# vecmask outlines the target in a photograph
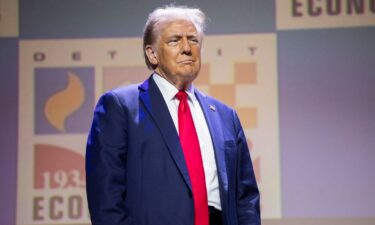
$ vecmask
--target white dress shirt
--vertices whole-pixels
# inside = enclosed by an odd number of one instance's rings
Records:
[[[201,107],[194,93],[194,86],[192,85],[185,91],[188,95],[188,102],[198,137],[201,151],[204,169],[208,200],[209,205],[221,210],[221,205],[220,201],[219,188],[216,164],[214,151],[211,136]],[[177,133],[178,131],[178,110],[179,100],[175,96],[179,90],[167,80],[155,73],[154,73],[152,77],[159,89],[167,105],[169,111],[173,120]]]

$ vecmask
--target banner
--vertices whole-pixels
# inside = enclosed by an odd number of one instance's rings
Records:
[[[91,123],[95,104],[101,94],[116,87],[141,82],[149,77],[151,73],[145,66],[142,51],[142,40],[138,38],[121,38],[115,39],[38,40],[20,41],[20,68],[18,172],[17,225],[34,224],[89,224],[89,216],[85,192],[85,179],[84,160],[86,139]],[[221,100],[237,110],[247,137],[259,186],[261,191],[263,218],[281,218],[280,171],[276,50],[276,34],[257,34],[251,35],[207,36],[204,43],[202,69],[195,83],[198,89]]]
[[[290,0],[286,1],[280,0],[276,0],[276,7],[277,29],[281,30],[292,29],[336,28],[343,27],[352,27],[375,26],[375,0]]]

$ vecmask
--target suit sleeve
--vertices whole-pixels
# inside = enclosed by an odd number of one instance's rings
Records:
[[[237,207],[238,225],[261,225],[260,216],[260,197],[255,177],[251,159],[248,147],[244,133],[238,117],[234,111],[234,121],[237,138],[237,183]]]
[[[125,201],[127,188],[126,179],[126,168],[127,148],[128,144],[127,139],[127,111],[120,103],[114,93],[109,92],[101,97],[96,106],[92,126],[88,138],[86,152],[86,185],[88,202],[91,220],[93,225],[131,225],[131,219],[125,207]]]

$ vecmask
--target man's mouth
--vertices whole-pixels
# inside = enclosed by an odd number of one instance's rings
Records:
[[[179,61],[178,64],[190,64],[194,63],[194,60],[181,60],[183,61]]]

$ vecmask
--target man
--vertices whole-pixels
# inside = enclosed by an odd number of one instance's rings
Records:
[[[260,225],[259,194],[245,137],[238,118],[234,110],[196,90],[192,83],[199,73],[201,62],[201,54],[205,16],[199,9],[170,6],[157,9],[150,14],[144,29],[144,51],[146,64],[153,72],[150,78],[139,85],[134,85],[110,91],[101,97],[95,110],[93,123],[87,144],[86,167],[88,200],[92,223],[98,225],[215,225],[219,224],[232,225]]]

